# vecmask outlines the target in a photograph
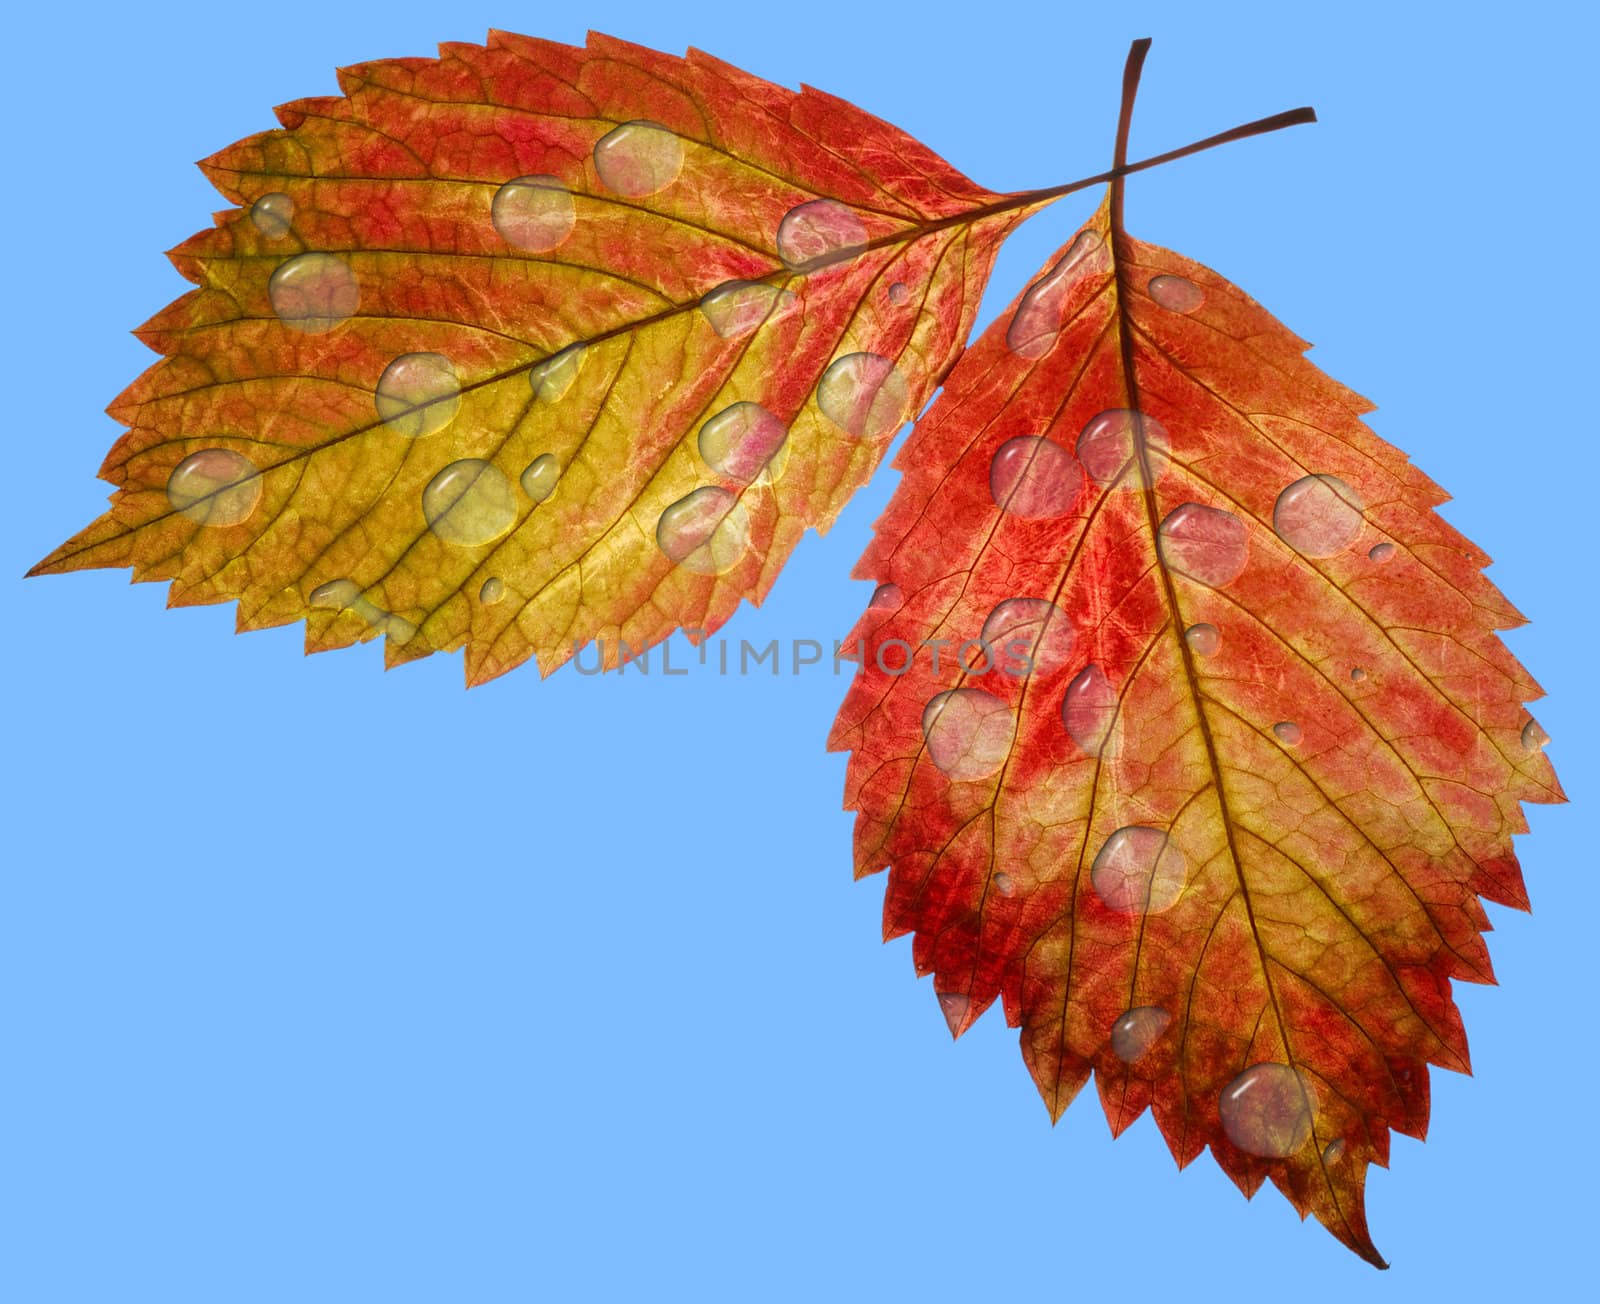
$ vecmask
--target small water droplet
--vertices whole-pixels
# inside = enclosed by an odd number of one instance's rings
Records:
[[[891,304],[898,306],[902,306],[909,302],[911,295],[908,287],[902,282],[897,281],[890,284],[887,291],[887,296]]]
[[[1096,893],[1109,910],[1126,914],[1155,914],[1170,908],[1182,893],[1187,877],[1187,860],[1163,830],[1135,824],[1119,829],[1110,836],[1095,858],[1091,873],[1091,881]]]
[[[1283,490],[1276,501],[1273,518],[1274,529],[1284,541],[1304,555],[1316,558],[1330,557],[1343,549],[1359,534],[1364,518],[1364,505],[1357,492],[1339,478],[1331,475],[1317,474],[1301,478]]]
[[[1103,670],[1097,664],[1090,664],[1076,675],[1067,688],[1062,705],[1062,719],[1068,734],[1083,752],[1090,756],[1112,755],[1115,749],[1110,745],[1118,710],[1117,692]]]
[[[1192,281],[1176,275],[1163,274],[1153,277],[1148,284],[1148,293],[1155,302],[1171,311],[1182,313],[1192,312],[1203,303],[1205,296],[1204,291]]]
[[[499,602],[504,598],[506,590],[503,580],[496,576],[486,578],[479,590],[479,601],[485,605],[493,605]]]
[[[1389,562],[1395,554],[1396,546],[1389,542],[1383,542],[1373,546],[1368,553],[1369,559],[1380,564]]]
[[[186,456],[169,475],[165,492],[173,508],[200,525],[225,526],[237,524],[249,517],[259,502],[262,491],[262,481],[257,467],[245,456],[228,449],[204,449]]]
[[[355,605],[361,599],[361,588],[352,580],[345,578],[330,581],[319,586],[312,591],[308,600],[311,607],[320,609],[341,610]]]
[[[1113,1053],[1124,1062],[1131,1063],[1146,1055],[1172,1022],[1170,1013],[1160,1006],[1148,1005],[1131,1008],[1117,1019],[1112,1028],[1110,1040]]]
[[[513,488],[507,477],[495,465],[480,459],[468,458],[452,462],[435,475],[423,491],[422,506],[428,526],[436,536],[448,543],[468,547],[486,544],[505,534],[515,522],[517,510]]]
[[[1046,438],[1019,435],[1007,441],[996,451],[991,462],[989,479],[992,498],[998,507],[1015,516],[1031,519],[1061,517],[1069,511],[1083,484],[1083,473],[1076,459],[1062,446]]]
[[[1010,706],[996,696],[981,689],[959,688],[939,693],[927,703],[922,716],[922,727],[930,758],[939,769],[954,780],[971,780],[987,778],[999,770],[1009,755],[1015,732],[1016,718]]]
[[[871,438],[893,433],[904,422],[910,391],[904,376],[889,358],[870,352],[856,352],[841,356],[830,364],[817,386],[817,406],[829,420],[852,436]]]
[[[1536,720],[1530,718],[1522,728],[1520,736],[1521,744],[1525,750],[1531,753],[1542,752],[1551,740],[1550,736]]]
[[[1081,232],[1055,265],[1026,290],[1007,330],[1007,346],[1023,358],[1034,359],[1044,356],[1054,346],[1062,325],[1062,315],[1072,288],[1080,278],[1094,268],[1104,266],[1102,237],[1095,231],[1087,230]]]
[[[1333,1167],[1343,1158],[1346,1147],[1344,1138],[1335,1138],[1327,1144],[1322,1153],[1322,1160],[1324,1167]]]
[[[1360,682],[1364,680],[1368,677],[1368,672],[1365,668],[1357,666],[1350,669],[1349,676],[1352,682]]]
[[[387,638],[401,643],[408,642],[417,635],[417,627],[409,620],[386,611],[367,598],[358,584],[346,577],[322,584],[312,591],[308,599],[310,607],[338,612],[348,610],[361,618],[376,630],[383,632]]]
[[[869,601],[868,608],[885,609],[891,609],[898,608],[903,602],[903,594],[900,586],[892,582],[886,582],[878,586],[874,591]]]
[[[724,408],[703,424],[698,437],[699,453],[708,466],[731,479],[744,484],[754,480],[784,448],[788,430],[777,417],[758,403],[741,401]],[[782,470],[780,464],[773,467],[773,479]]]
[[[501,186],[494,195],[491,205],[492,224],[501,237],[514,247],[531,252],[547,252],[556,248],[566,240],[575,223],[575,207],[571,193],[558,177],[546,173],[516,177]]]
[[[1285,1158],[1299,1149],[1312,1135],[1315,1112],[1314,1098],[1302,1075],[1284,1063],[1264,1062],[1251,1065],[1225,1088],[1220,1099],[1220,1117],[1227,1136],[1240,1150],[1266,1158]]]
[[[735,280],[727,282],[707,293],[701,300],[699,306],[704,317],[720,337],[725,339],[736,338],[754,331],[770,320],[782,316],[793,308],[798,301],[797,296],[790,291],[760,282]]]
[[[1290,721],[1280,721],[1272,726],[1273,733],[1285,746],[1296,746],[1303,740],[1303,731],[1297,723]]]
[[[657,193],[676,180],[681,171],[684,159],[683,143],[678,136],[661,124],[645,120],[637,120],[617,127],[601,138],[594,147],[593,157],[597,173],[603,184],[618,194],[637,198]]]
[[[1085,425],[1076,444],[1077,457],[1088,472],[1102,486],[1138,490],[1144,484],[1144,474],[1139,455],[1141,445],[1152,484],[1160,481],[1169,463],[1170,441],[1166,428],[1153,417],[1128,409],[1114,409],[1100,412]]]
[[[958,993],[936,993],[939,1005],[948,1027],[953,1037],[958,1037],[966,1026],[971,1006],[969,995]]]
[[[866,246],[868,238],[865,228],[853,210],[835,200],[819,199],[800,204],[790,210],[781,221],[777,235],[777,251],[787,267],[796,268],[824,259],[830,261],[841,260]]]
[[[1198,623],[1187,628],[1184,636],[1187,644],[1196,655],[1208,657],[1216,654],[1220,647],[1221,639],[1220,631],[1214,625],[1207,623]]]
[[[289,234],[292,228],[294,204],[290,196],[281,192],[273,192],[261,196],[255,200],[249,211],[250,221],[260,235],[269,240],[280,239]]]
[[[554,402],[560,400],[571,388],[581,370],[586,350],[582,344],[573,344],[564,348],[548,358],[532,366],[529,372],[530,384],[536,398],[544,402]]]
[[[440,431],[456,417],[461,404],[461,385],[450,359],[438,353],[420,352],[401,355],[388,365],[378,383],[375,396],[377,414],[387,427],[404,436],[414,438]]]
[[[1243,522],[1231,512],[1190,502],[1178,507],[1164,519],[1160,527],[1160,549],[1163,560],[1173,569],[1211,587],[1220,587],[1237,578],[1243,572],[1248,556],[1247,531]]]
[[[980,637],[989,649],[992,664],[1016,676],[1050,674],[1066,664],[1075,643],[1074,631],[1066,615],[1052,603],[1043,599],[1018,597],[1003,601],[994,608],[984,623]]]
[[[526,496],[536,505],[548,498],[554,490],[559,479],[560,467],[558,460],[553,454],[545,453],[535,458],[521,473],[519,482]]]
[[[360,305],[360,290],[355,275],[341,258],[325,253],[304,253],[286,260],[272,274],[267,288],[273,311],[286,327],[308,334],[326,333],[351,317]]]
[[[670,559],[689,570],[705,574],[719,574],[734,566],[748,545],[748,517],[735,495],[718,486],[705,486],[695,490],[668,507],[659,518],[656,535],[658,546]]]
[[[1001,896],[1009,898],[1013,896],[1016,890],[1015,883],[1012,877],[1004,871],[998,871],[993,876],[993,883],[996,890]]]

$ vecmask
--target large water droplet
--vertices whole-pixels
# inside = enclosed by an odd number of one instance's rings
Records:
[[[1020,302],[1007,331],[1007,347],[1020,356],[1031,359],[1042,357],[1054,346],[1062,325],[1062,315],[1072,286],[1093,268],[1103,265],[1104,260],[1099,256],[1104,241],[1096,231],[1086,230],[1081,232],[1056,264],[1028,288]]]
[[[735,338],[752,332],[770,320],[781,316],[791,310],[798,301],[797,296],[790,291],[760,282],[735,280],[727,282],[707,293],[700,301],[700,311],[721,338]]]
[[[659,518],[656,535],[658,546],[670,559],[689,570],[705,574],[719,574],[734,566],[748,545],[748,518],[735,495],[718,486],[706,486],[695,490],[667,508]]]
[[[1167,516],[1160,526],[1160,549],[1163,560],[1173,569],[1209,586],[1219,587],[1232,581],[1242,573],[1248,558],[1247,532],[1244,523],[1231,512],[1190,502],[1182,505]]]
[[[1129,409],[1114,409],[1100,412],[1085,425],[1076,444],[1077,458],[1100,485],[1136,490],[1143,487],[1144,475],[1139,456],[1141,445],[1152,485],[1161,479],[1169,463],[1170,439],[1164,426],[1153,417]]]
[[[904,376],[889,358],[870,352],[856,352],[839,357],[829,365],[817,387],[817,405],[827,418],[849,434],[859,437],[877,437],[896,431],[905,419],[909,390]]]
[[[1013,515],[1031,519],[1060,517],[1069,511],[1083,483],[1082,470],[1071,454],[1057,443],[1042,437],[1018,436],[1003,443],[992,458],[989,478],[992,497],[997,506]]]
[[[1161,1006],[1148,1005],[1131,1008],[1116,1020],[1111,1031],[1111,1046],[1114,1054],[1124,1062],[1131,1063],[1142,1057],[1149,1051],[1171,1023],[1171,1014]]]
[[[844,258],[864,247],[868,241],[866,230],[853,210],[834,200],[820,199],[800,204],[789,210],[780,224],[777,236],[777,247],[780,258],[792,269],[823,259],[831,261]]]
[[[1147,286],[1150,297],[1157,303],[1168,310],[1180,313],[1191,313],[1203,303],[1205,296],[1204,291],[1192,281],[1177,275],[1163,274],[1152,277]]]
[[[355,313],[360,304],[360,289],[355,275],[339,257],[325,253],[305,253],[286,260],[271,275],[268,288],[269,298],[274,312],[285,326],[304,333],[318,334],[330,331]]]
[[[493,605],[498,603],[504,598],[506,591],[504,582],[499,576],[492,576],[485,579],[479,591],[479,601],[485,605]]]
[[[188,518],[202,525],[223,526],[239,524],[252,514],[262,494],[262,481],[257,467],[243,455],[228,449],[205,449],[188,455],[171,471],[165,490],[172,507]]]
[[[1060,669],[1068,661],[1075,642],[1074,630],[1065,614],[1048,600],[1033,598],[1011,598],[998,604],[985,621],[980,637],[988,647],[993,664],[1018,677],[1029,674],[1046,675]]]
[[[555,354],[531,367],[529,373],[530,384],[536,398],[544,402],[557,402],[571,389],[581,370],[586,350],[580,343],[565,347]]]
[[[1224,1130],[1235,1146],[1248,1153],[1267,1158],[1285,1158],[1299,1149],[1312,1135],[1315,1111],[1314,1098],[1302,1075],[1284,1063],[1264,1062],[1250,1066],[1225,1088],[1220,1099],[1220,1115]]]
[[[1369,559],[1380,564],[1389,562],[1395,554],[1396,546],[1390,542],[1382,542],[1373,546],[1368,553]]]
[[[1154,914],[1170,908],[1181,895],[1187,876],[1187,860],[1164,831],[1151,827],[1136,825],[1117,830],[1107,840],[1096,857],[1091,871],[1091,881],[1096,893],[1110,910],[1127,914]]]
[[[1062,705],[1063,722],[1069,735],[1082,751],[1091,756],[1114,755],[1113,732],[1118,710],[1117,692],[1104,672],[1097,664],[1090,664],[1076,675],[1067,688]]]
[[[1541,752],[1551,741],[1550,736],[1536,720],[1530,718],[1522,728],[1520,736],[1521,744],[1525,750],[1531,753]]]
[[[269,240],[281,239],[291,231],[294,208],[293,199],[283,192],[273,192],[261,196],[255,200],[249,211],[250,221],[260,235]]]
[[[594,147],[593,156],[597,172],[602,183],[617,193],[629,197],[642,197],[657,193],[676,180],[682,168],[684,157],[683,144],[677,135],[659,123],[640,120],[618,126],[600,139]]]
[[[461,404],[459,379],[449,359],[438,353],[421,352],[401,355],[389,364],[379,381],[375,396],[376,413],[388,428],[406,437],[417,437],[440,431],[456,417]]]
[[[548,498],[554,490],[561,474],[559,461],[553,454],[545,453],[535,458],[520,474],[519,483],[529,499],[536,504]]]
[[[1185,641],[1196,655],[1208,657],[1216,654],[1220,647],[1221,635],[1216,626],[1208,623],[1198,623],[1189,627],[1185,632]]]
[[[575,207],[571,193],[558,177],[546,173],[514,178],[498,189],[491,203],[491,220],[499,235],[514,247],[532,252],[547,252],[556,248],[566,240],[575,223]]]
[[[1284,489],[1276,501],[1273,518],[1274,529],[1285,542],[1306,556],[1321,558],[1335,555],[1355,539],[1363,522],[1364,505],[1357,492],[1339,478],[1331,475],[1318,474],[1304,477]]]
[[[731,479],[744,484],[754,480],[783,449],[788,431],[777,417],[758,403],[742,401],[725,407],[702,426],[697,441],[701,456],[708,466]],[[782,468],[775,465],[774,476]]]
[[[1303,740],[1303,732],[1300,726],[1292,721],[1281,721],[1274,724],[1272,728],[1274,734],[1285,746],[1296,746]]]
[[[479,546],[495,540],[510,530],[516,519],[516,500],[510,480],[495,465],[480,459],[468,458],[453,462],[436,474],[423,491],[422,505],[425,518],[432,532],[446,542],[467,547]]]
[[[1010,751],[1015,732],[1016,718],[1010,707],[998,697],[981,689],[961,688],[938,693],[927,703],[922,716],[922,727],[930,757],[939,769],[956,781],[988,778],[1002,767]]]

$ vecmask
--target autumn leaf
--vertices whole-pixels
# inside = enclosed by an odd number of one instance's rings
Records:
[[[170,580],[173,606],[237,599],[240,630],[306,619],[308,651],[384,635],[389,664],[463,646],[469,683],[484,681],[534,656],[547,674],[590,640],[602,640],[607,666],[683,627],[709,634],[746,598],[759,602],[806,527],[825,529],[949,368],[965,340],[998,243],[1014,225],[1062,190],[1001,197],[975,185],[911,138],[849,104],[809,88],[787,92],[695,51],[680,59],[594,35],[584,50],[496,32],[485,46],[445,45],[438,59],[394,59],[342,71],[343,96],[300,100],[277,111],[284,127],[239,142],[201,165],[234,208],[170,255],[195,288],[138,332],[162,356],[109,409],[128,428],[100,470],[117,488],[109,512],[42,561],[34,573],[131,565],[136,580]]]
[[[887,869],[885,936],[915,932],[913,957],[958,1036],[999,996],[1052,1118],[1061,1114],[1092,1073],[1114,1134],[1149,1108],[1180,1166],[1206,1149],[1248,1196],[1267,1178],[1359,1255],[1382,1267],[1362,1209],[1366,1168],[1387,1161],[1390,1131],[1425,1134],[1430,1064],[1468,1071],[1468,1047],[1449,981],[1492,982],[1481,899],[1527,907],[1511,835],[1525,830],[1519,802],[1562,799],[1526,702],[1540,691],[1495,635],[1521,618],[1481,573],[1489,559],[1434,513],[1446,495],[1360,420],[1370,405],[1307,363],[1303,342],[1217,273],[1124,233],[1120,178],[1103,206],[965,355],[897,461],[905,476],[856,572],[881,583],[858,627],[863,662],[834,728],[832,746],[851,749],[845,805],[856,810],[856,873]],[[1122,159],[1142,48],[1131,61],[1117,155]]]

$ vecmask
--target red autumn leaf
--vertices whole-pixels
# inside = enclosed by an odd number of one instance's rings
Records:
[[[1495,635],[1521,618],[1481,573],[1488,559],[1434,513],[1446,495],[1359,419],[1370,405],[1308,364],[1303,342],[1217,273],[1124,234],[1119,180],[1105,205],[961,360],[897,461],[905,476],[856,572],[881,583],[856,632],[865,654],[830,741],[851,751],[845,805],[856,810],[856,874],[887,870],[885,936],[915,932],[913,957],[958,1036],[999,996],[1052,1117],[1060,1115],[1092,1073],[1114,1134],[1149,1109],[1181,1166],[1207,1148],[1248,1196],[1267,1178],[1363,1258],[1383,1266],[1365,1225],[1365,1168],[1387,1160],[1390,1129],[1421,1138],[1428,1118],[1428,1064],[1468,1070],[1467,1045],[1449,980],[1492,981],[1481,898],[1527,907],[1511,835],[1525,830],[1519,802],[1561,800],[1539,730],[1522,705],[1540,691]],[[1117,158],[1121,159],[1141,49],[1131,63]]]
[[[825,528],[873,469],[902,421],[920,408],[964,344],[997,244],[1018,221],[1062,190],[1004,197],[976,186],[911,138],[849,104],[808,88],[790,93],[695,51],[680,59],[594,35],[584,50],[496,32],[486,46],[446,45],[437,59],[395,59],[342,71],[343,96],[302,100],[278,110],[283,127],[237,143],[202,165],[233,208],[171,255],[197,287],[138,332],[162,356],[110,408],[129,427],[100,470],[118,488],[109,511],[35,567],[36,573],[131,565],[136,580],[170,580],[172,605],[237,600],[241,630],[306,619],[309,651],[384,635],[390,663],[464,646],[469,683],[496,676],[533,655],[546,673],[597,638],[607,665],[684,627],[711,632],[746,598],[759,602],[806,527]]]

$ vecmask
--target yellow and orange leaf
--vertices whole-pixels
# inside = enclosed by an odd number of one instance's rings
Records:
[[[1511,835],[1525,830],[1519,802],[1562,799],[1526,702],[1540,691],[1495,635],[1521,618],[1481,573],[1488,558],[1434,513],[1446,495],[1360,420],[1371,406],[1305,361],[1305,344],[1214,271],[1124,234],[1117,181],[1108,202],[965,355],[897,461],[905,476],[856,572],[881,583],[857,629],[862,664],[834,728],[832,746],[851,750],[845,804],[856,811],[856,874],[888,869],[884,935],[915,934],[913,954],[957,1036],[998,997],[1053,1118],[1093,1075],[1114,1134],[1149,1109],[1181,1166],[1207,1148],[1248,1196],[1268,1178],[1358,1254],[1381,1266],[1362,1208],[1366,1167],[1387,1161],[1390,1129],[1421,1138],[1428,1118],[1428,1064],[1467,1071],[1468,1049],[1449,980],[1492,981],[1481,899],[1527,906]]]
[[[117,488],[109,512],[42,561],[35,572],[131,565],[136,580],[170,580],[173,605],[237,600],[241,630],[306,619],[308,651],[384,635],[390,664],[461,646],[469,682],[482,682],[534,656],[546,674],[595,639],[608,666],[680,628],[711,632],[746,598],[759,602],[806,527],[825,528],[951,366],[965,340],[999,240],[1053,194],[1000,196],[978,187],[902,132],[827,94],[779,89],[696,51],[681,59],[594,35],[584,50],[496,32],[485,46],[445,45],[437,59],[396,59],[343,70],[343,96],[302,100],[278,110],[283,127],[237,143],[201,165],[234,208],[171,255],[196,286],[138,332],[163,357],[110,407],[129,428],[100,470]]]

